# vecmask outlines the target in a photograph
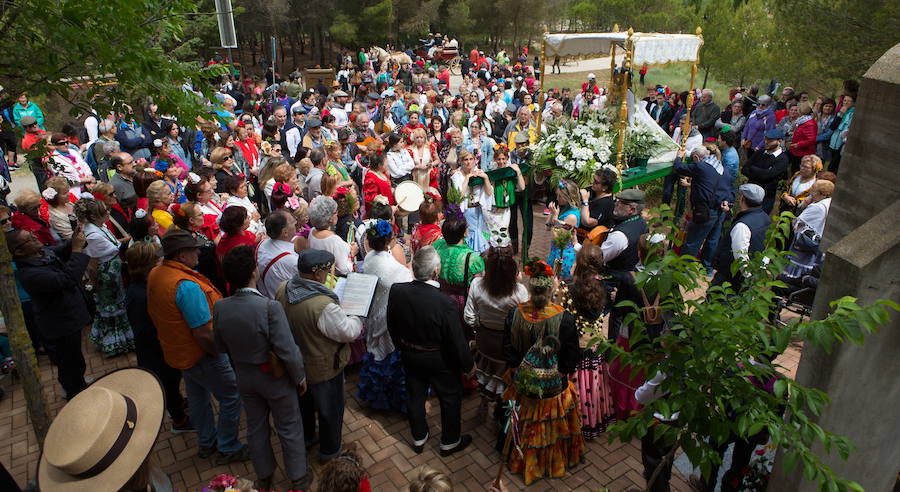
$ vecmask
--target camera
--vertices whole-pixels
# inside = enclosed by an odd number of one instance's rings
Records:
[[[78,226],[78,222],[76,217],[74,214],[70,214],[69,213],[68,218],[73,235],[76,230],[77,230]]]

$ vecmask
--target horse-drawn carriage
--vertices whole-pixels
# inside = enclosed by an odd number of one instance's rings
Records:
[[[414,51],[416,55],[426,60],[430,60],[439,65],[446,65],[451,74],[456,75],[460,75],[460,68],[461,60],[459,51],[457,47],[447,46],[438,46],[434,47],[421,47]]]

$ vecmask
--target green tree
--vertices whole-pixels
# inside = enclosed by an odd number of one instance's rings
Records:
[[[710,73],[719,81],[741,86],[748,82],[764,79],[770,75],[769,69],[773,62],[777,53],[772,47],[772,41],[778,38],[777,26],[769,13],[763,0],[748,0],[736,6],[734,0],[709,0],[703,8],[703,17],[702,24],[704,39],[704,44],[701,55],[701,68],[705,70],[707,77]]]
[[[210,96],[212,90],[205,81],[227,69],[221,66],[204,69],[196,62],[181,62],[168,51],[183,45],[185,39],[194,39],[187,27],[189,17],[201,14],[194,0],[164,0],[149,2],[137,2],[129,0],[59,0],[50,4],[37,0],[17,0],[0,3],[0,84],[12,92],[27,92],[61,97],[79,108],[92,107],[101,113],[125,102],[135,104],[152,94],[162,113],[176,115],[185,122],[205,113],[204,98],[181,89],[183,83],[190,82]],[[22,378],[30,420],[41,446],[50,423],[50,417],[34,353],[24,324],[5,237],[0,235],[0,307],[6,320],[14,355]],[[114,86],[99,85],[114,81]]]
[[[690,299],[683,295],[705,282],[702,266],[691,258],[669,253],[662,255],[658,245],[652,246],[644,270],[636,275],[637,286],[660,293],[660,307],[672,314],[670,329],[652,343],[648,343],[642,318],[634,313],[625,316],[624,325],[630,326],[630,354],[598,337],[601,348],[610,350],[615,358],[650,378],[658,372],[668,375],[659,388],[666,395],[650,403],[630,419],[616,423],[608,432],[611,439],[626,441],[649,434],[674,446],[668,456],[670,461],[679,447],[707,476],[712,466],[722,462],[716,448],[735,436],[745,439],[767,430],[772,442],[783,452],[788,470],[799,464],[808,480],[817,480],[823,490],[862,490],[857,484],[836,476],[813,451],[814,444],[822,444],[828,453],[835,449],[845,459],[852,449],[851,442],[820,427],[814,420],[828,402],[828,396],[819,390],[804,387],[785,375],[776,358],[795,339],[827,349],[846,340],[861,345],[865,336],[889,320],[889,310],[900,310],[900,306],[885,300],[862,308],[851,297],[832,301],[833,312],[825,319],[802,322],[795,320],[782,327],[770,322],[774,297],[773,288],[785,285],[775,279],[784,266],[784,254],[776,246],[790,229],[789,217],[783,216],[769,231],[765,250],[752,256],[743,267],[745,288],[736,293],[729,285],[708,288],[705,297]],[[671,212],[664,205],[655,228],[675,230]],[[654,412],[675,420],[671,425],[655,425]],[[772,394],[759,387],[751,378],[764,383],[776,377]],[[638,308],[628,300],[619,304]]]

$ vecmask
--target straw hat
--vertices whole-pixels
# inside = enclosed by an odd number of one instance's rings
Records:
[[[58,491],[80,491],[119,490],[135,473],[151,452],[162,424],[164,401],[162,388],[154,373],[138,368],[128,368],[113,372],[98,380],[69,401],[52,422],[46,437],[37,475],[39,490]]]

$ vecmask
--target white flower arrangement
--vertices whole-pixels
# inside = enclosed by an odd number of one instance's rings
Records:
[[[613,153],[613,128],[607,116],[599,111],[590,111],[585,113],[585,117],[577,120],[563,121],[550,123],[535,150],[533,163],[536,170],[554,175],[555,179],[566,178],[576,181],[579,186],[588,186],[595,171],[608,162]]]

